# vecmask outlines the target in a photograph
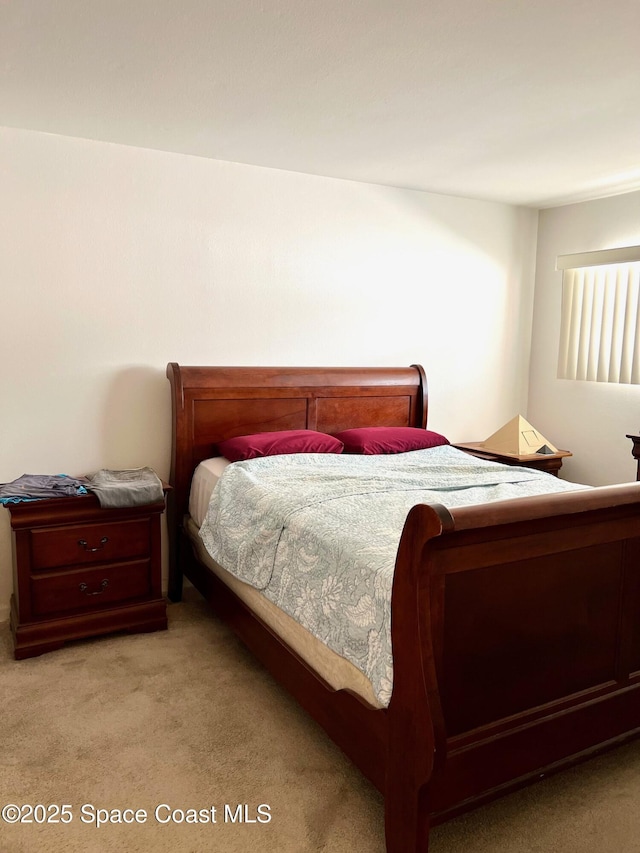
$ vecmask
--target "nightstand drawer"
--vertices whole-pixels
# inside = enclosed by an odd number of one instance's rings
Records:
[[[31,580],[32,606],[34,617],[50,616],[50,614],[98,608],[116,603],[120,604],[132,600],[148,597],[151,592],[151,560],[138,560],[109,565],[34,576]]]
[[[109,522],[102,522],[90,524],[36,529],[31,532],[31,570],[45,570],[51,568],[148,556],[150,551],[150,522],[148,517],[129,521]]]

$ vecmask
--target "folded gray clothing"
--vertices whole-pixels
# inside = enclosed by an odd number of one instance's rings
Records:
[[[87,477],[86,488],[97,495],[101,508],[118,508],[144,505],[162,501],[164,496],[162,483],[153,469],[146,467],[136,469],[118,470],[103,469]]]

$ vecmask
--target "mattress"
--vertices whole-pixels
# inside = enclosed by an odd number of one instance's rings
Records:
[[[204,564],[265,624],[278,636],[311,668],[334,690],[350,690],[371,706],[377,708],[384,707],[376,698],[371,682],[356,666],[333,651],[304,627],[270,601],[258,590],[227,572],[208,554],[199,535],[199,529],[206,515],[212,491],[229,462],[222,457],[205,460],[198,465],[194,473],[189,500],[189,518],[185,527],[200,561]]]
[[[216,457],[204,460],[196,468],[192,481],[189,499],[189,514],[199,529],[202,524],[206,515],[213,490],[224,470],[231,463],[225,457]]]

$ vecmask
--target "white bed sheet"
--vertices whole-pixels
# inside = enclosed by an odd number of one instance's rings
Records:
[[[207,512],[213,490],[224,470],[230,464],[229,460],[223,457],[215,457],[204,460],[196,467],[192,481],[189,499],[189,514],[199,528],[202,524]]]

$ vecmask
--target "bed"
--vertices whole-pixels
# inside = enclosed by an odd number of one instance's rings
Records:
[[[393,685],[390,701],[382,707],[347,667],[339,674],[334,660],[305,647],[293,622],[263,606],[203,553],[188,506],[193,473],[223,439],[266,431],[310,429],[326,433],[371,426],[427,427],[427,382],[422,368],[183,367],[171,362],[166,370],[172,389],[173,430],[169,524],[170,559],[169,596],[175,601],[181,598],[182,576],[187,577],[267,668],[327,732],[384,796],[386,845],[389,853],[426,853],[430,826],[637,735],[640,723],[640,484],[633,483],[447,509],[439,504],[416,504],[408,513],[396,557],[390,605]]]

